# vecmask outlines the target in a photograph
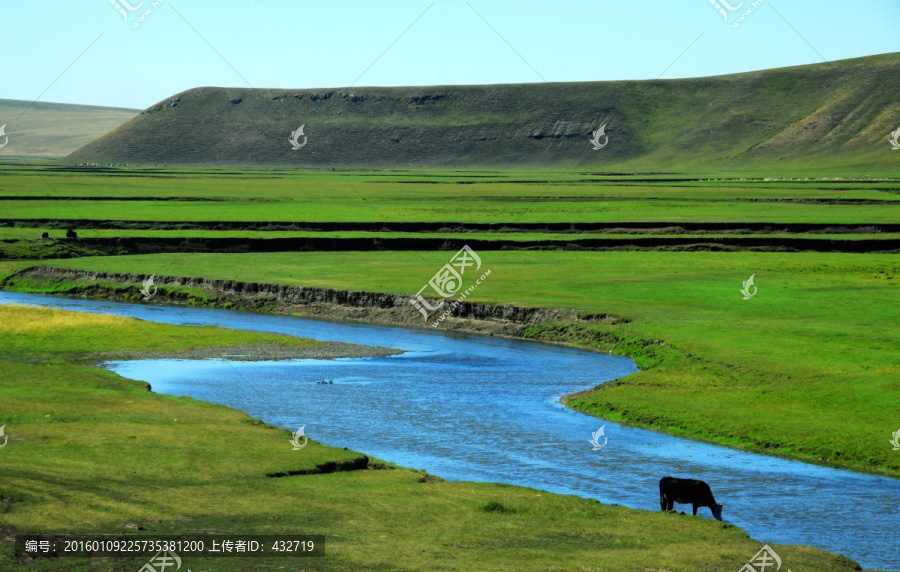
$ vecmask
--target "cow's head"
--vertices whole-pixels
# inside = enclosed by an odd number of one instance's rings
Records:
[[[720,521],[722,521],[721,513],[724,506],[724,504],[716,504],[711,507],[711,509],[712,513],[715,518]]]

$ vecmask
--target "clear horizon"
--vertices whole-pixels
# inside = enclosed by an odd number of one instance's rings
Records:
[[[224,9],[212,2],[93,0],[89,3],[68,4],[48,9],[45,2],[0,5],[6,40],[0,71],[3,80],[2,99],[144,109],[176,93],[203,86],[285,89],[451,85],[668,79],[722,75],[900,52],[900,37],[893,29],[900,16],[900,4],[884,0],[855,5],[835,0],[811,2],[692,0],[675,5],[659,0],[623,5],[578,0],[549,5],[532,2],[441,0],[431,1],[399,0],[388,5],[354,2],[332,5],[265,0]]]

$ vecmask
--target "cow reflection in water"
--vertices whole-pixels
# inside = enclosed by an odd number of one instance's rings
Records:
[[[723,505],[716,502],[708,484],[701,480],[683,479],[671,477],[664,477],[659,481],[661,510],[671,512],[675,503],[693,505],[693,515],[696,515],[699,507],[708,507],[716,519],[722,521],[721,516]]]

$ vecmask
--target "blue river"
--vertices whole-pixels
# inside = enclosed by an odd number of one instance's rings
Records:
[[[134,317],[149,321],[280,333],[309,338],[397,348],[404,353],[386,358],[249,362],[222,360],[149,360],[106,363],[107,367],[125,377],[150,382],[155,392],[187,396],[236,408],[267,422],[293,430],[305,425],[305,433],[315,440],[429,472],[449,480],[499,482],[591,498],[644,510],[659,510],[658,480],[667,475],[708,481],[718,502],[725,504],[723,518],[765,543],[809,545],[848,556],[867,568],[900,571],[900,481],[734,450],[605,421],[567,409],[558,402],[561,396],[636,372],[632,359],[519,341],[448,333],[434,330],[382,327],[218,310],[105,302],[0,292],[0,304],[14,303]],[[604,425],[601,450],[594,450],[590,437]],[[709,509],[701,508],[698,517],[711,518]],[[690,515],[690,506],[675,505]]]

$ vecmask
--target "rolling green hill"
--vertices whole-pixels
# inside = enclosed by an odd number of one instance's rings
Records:
[[[188,90],[146,110],[132,120],[67,157],[67,164],[215,165],[373,168],[427,166],[477,167],[481,166],[564,167],[571,165],[607,170],[673,171],[722,170],[748,172],[834,169],[859,173],[894,168],[900,158],[887,141],[891,132],[900,126],[900,53],[828,63],[698,79],[468,86],[327,89],[248,89],[207,87]],[[599,151],[589,143],[592,131],[605,124],[610,143]],[[303,124],[307,145],[294,151],[288,137]]]
[[[121,125],[138,114],[139,110],[119,108],[21,101],[0,99],[0,126],[5,125],[5,133],[10,142],[0,151],[0,162],[17,162],[33,160],[55,160],[65,156]],[[5,137],[0,137],[0,144],[4,142]]]

